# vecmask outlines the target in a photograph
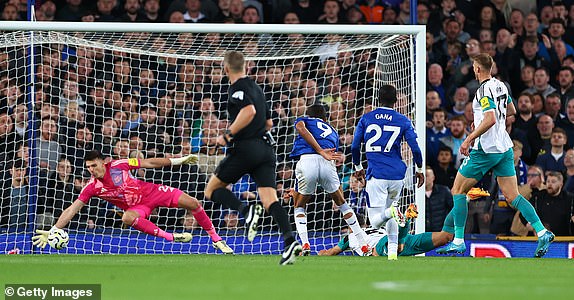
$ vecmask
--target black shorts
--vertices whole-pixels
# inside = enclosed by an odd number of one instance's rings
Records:
[[[220,162],[215,171],[215,175],[222,181],[226,183],[236,183],[243,175],[248,174],[252,177],[258,187],[269,187],[276,188],[276,157],[274,147],[270,145],[262,139],[250,139],[235,142],[233,146],[227,149],[227,156]]]

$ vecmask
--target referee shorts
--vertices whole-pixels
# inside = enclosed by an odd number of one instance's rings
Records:
[[[269,187],[276,188],[276,160],[275,149],[263,139],[249,139],[234,142],[233,147],[228,147],[226,157],[220,162],[215,171],[215,175],[222,181],[226,183],[236,183],[243,175],[248,174],[252,177],[258,187]]]

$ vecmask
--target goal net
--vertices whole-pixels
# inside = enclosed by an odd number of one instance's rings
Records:
[[[70,242],[66,249],[59,251],[32,247],[31,237],[36,229],[49,230],[66,207],[76,200],[82,188],[90,178],[82,160],[86,151],[96,149],[112,159],[164,157],[176,157],[195,152],[199,157],[199,165],[135,170],[132,175],[139,179],[178,188],[200,200],[219,233],[238,254],[278,254],[282,249],[282,241],[271,217],[267,213],[260,221],[260,233],[253,242],[247,242],[243,216],[204,199],[203,190],[208,179],[224,156],[225,149],[215,147],[215,140],[228,126],[226,109],[228,82],[222,70],[222,58],[225,50],[242,50],[246,56],[248,73],[261,87],[271,108],[274,125],[272,132],[276,139],[278,196],[293,222],[293,201],[287,195],[294,182],[294,163],[289,156],[295,136],[293,120],[305,114],[305,108],[314,103],[322,103],[328,108],[329,122],[340,134],[340,150],[345,157],[337,166],[345,196],[359,215],[365,216],[364,188],[353,179],[350,149],[355,125],[363,113],[373,109],[377,89],[382,83],[397,86],[399,97],[396,109],[412,119],[419,133],[419,142],[424,140],[424,91],[424,37],[424,29],[417,26],[273,26],[219,25],[196,26],[163,24],[144,29],[145,24],[0,23],[0,79],[0,132],[2,175],[0,222],[0,252],[39,253],[214,253],[208,236],[186,210],[162,208],[152,211],[149,219],[162,229],[171,232],[193,232],[192,243],[173,243],[141,233],[121,223],[123,211],[100,199],[93,198],[69,224]],[[346,224],[330,198],[320,189],[307,207],[308,228],[313,252],[333,246],[346,230]],[[424,232],[424,192],[414,189],[412,157],[408,146],[403,148],[403,157],[409,168],[401,201],[402,209],[414,201],[419,204],[420,217],[413,229]],[[228,187],[246,204],[258,201],[257,189],[248,175]]]

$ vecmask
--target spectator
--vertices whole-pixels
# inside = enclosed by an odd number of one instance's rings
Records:
[[[157,23],[161,21],[161,19],[159,15],[160,5],[160,0],[145,0],[143,1],[144,5],[144,15],[140,17],[142,18],[142,22],[155,23]]]
[[[574,196],[563,189],[563,175],[558,172],[550,172],[547,177],[546,185],[546,189],[533,189],[532,196],[529,200],[537,210],[541,220],[545,226],[547,228],[559,236],[572,235],[572,222],[574,222]],[[527,222],[521,217],[522,224]]]
[[[48,1],[44,1],[36,12],[36,17],[38,21],[55,21],[56,11],[56,6],[53,1],[49,0]]]
[[[465,87],[460,87],[458,88],[457,88],[453,97],[453,101],[454,105],[452,109],[453,115],[457,116],[459,115],[463,115],[464,113],[465,107],[467,103],[468,103],[470,99],[469,96],[469,92],[467,88]]]
[[[451,149],[454,155],[454,168],[458,169],[458,168],[462,162],[466,157],[459,150],[460,146],[467,136],[466,129],[467,124],[464,116],[456,116],[450,120],[449,126],[450,134],[440,138],[439,139],[440,142]]]
[[[296,0],[292,3],[293,10],[298,16],[301,23],[307,24],[311,24],[316,23],[323,11],[323,8],[320,1],[302,0]],[[242,1],[238,0],[236,1]]]
[[[324,3],[323,12],[324,14],[317,19],[318,23],[329,24],[343,24],[347,21],[345,20],[340,18],[339,15],[340,10],[339,3],[338,1],[334,0],[325,0]]]
[[[365,18],[367,23],[372,24],[378,24],[382,23],[383,19],[383,11],[386,9],[375,0],[368,0],[363,2],[363,4],[359,6],[360,10],[363,14]],[[343,1],[343,8],[349,10],[351,6],[345,4],[349,1]],[[391,9],[390,7],[387,9]]]
[[[83,0],[66,0],[67,4],[63,7],[57,10],[56,17],[57,21],[80,21],[81,17],[86,15],[87,11],[86,7],[82,4]]]
[[[242,19],[243,23],[248,24],[258,24],[262,21],[260,17],[259,12],[255,6],[247,6],[243,11]]]
[[[173,11],[169,14],[168,21],[170,23],[185,23],[185,20],[184,15],[182,12],[175,10],[177,11]]]
[[[568,144],[568,148],[570,148],[574,147],[574,98],[571,98],[566,104],[566,116],[558,121],[556,124],[556,126],[561,128],[565,130],[567,135]]]
[[[524,91],[532,94],[537,93],[541,93],[544,98],[553,93],[557,92],[556,89],[549,84],[550,79],[549,72],[546,68],[541,67],[537,68],[534,74],[534,86]]]
[[[114,145],[114,147],[112,151],[113,153],[112,159],[116,160],[121,159],[125,159],[129,158],[130,150],[130,145],[128,140],[121,139],[117,139]]]
[[[66,154],[72,164],[74,168],[83,168],[84,164],[83,158],[85,153],[93,149],[93,133],[89,128],[82,124],[77,127],[75,131],[74,139],[69,139],[66,145]]]
[[[13,4],[9,3],[4,6],[2,13],[2,20],[7,21],[19,21],[20,17],[18,13],[18,7]]]
[[[561,120],[565,116],[560,113],[562,105],[560,101],[560,96],[559,94],[555,92],[556,93],[552,93],[547,96],[544,102],[544,113],[552,117],[555,122]]]
[[[426,195],[425,200],[425,232],[436,232],[441,231],[446,217],[448,213],[453,208],[453,201],[451,193],[448,187],[440,184],[435,184],[435,176],[433,170],[428,165],[426,169],[425,192]]]
[[[125,15],[121,16],[120,20],[124,22],[142,22],[146,21],[147,23],[148,19],[145,16],[140,13],[140,1],[138,0],[126,0],[124,4]]]
[[[448,109],[450,106],[447,99],[448,90],[447,86],[443,82],[444,75],[442,67],[438,64],[433,64],[429,66],[427,74],[427,91],[432,90],[436,91],[438,93],[441,100],[440,108]]]
[[[452,149],[444,145],[439,148],[438,153],[437,161],[436,166],[432,167],[433,171],[436,176],[435,182],[442,185],[447,186],[449,189],[452,188],[457,171],[454,167],[453,160],[453,156]]]
[[[119,20],[113,13],[114,8],[117,3],[115,0],[97,0],[97,14],[95,17],[96,21],[103,22],[114,22]]]
[[[231,18],[234,22],[235,23],[240,23],[243,15],[244,5],[243,0],[231,0],[229,9]]]
[[[112,119],[108,119],[103,122],[101,128],[101,132],[96,132],[94,139],[94,144],[97,145],[101,153],[107,157],[112,157],[112,152],[113,146],[119,137],[119,129],[116,120]]]
[[[29,184],[26,172],[26,165],[24,161],[20,159],[13,161],[10,171],[10,175],[11,175],[9,188],[5,188],[3,198],[8,200],[9,204],[7,211],[8,218],[5,223],[9,225],[9,230],[15,231],[19,231],[24,229],[27,223],[28,213],[28,206]]]
[[[555,127],[552,131],[550,141],[551,148],[550,151],[546,151],[541,153],[536,160],[536,165],[540,166],[545,173],[548,171],[556,171],[561,172],[565,171],[564,160],[564,147],[567,143],[567,139],[566,132],[561,128]]]
[[[543,154],[551,148],[550,139],[551,139],[552,131],[555,125],[551,117],[546,115],[541,115],[537,121],[537,130],[529,134],[528,138],[531,145],[532,153],[532,160],[530,161],[535,161],[539,154]]]
[[[427,141],[426,143],[427,163],[433,167],[437,162],[436,157],[438,156],[438,152],[440,144],[440,138],[450,135],[449,129],[445,126],[447,118],[446,111],[443,109],[438,109],[432,112],[432,118],[433,128],[427,128],[427,132],[426,137]]]
[[[286,24],[299,24],[301,23],[299,18],[298,15],[294,12],[287,12],[284,17],[283,19],[283,23]]]
[[[574,149],[569,149],[566,153],[564,157],[564,163],[565,169],[566,169],[564,173],[566,176],[566,181],[564,187],[564,188],[567,192],[574,193]]]
[[[49,229],[55,221],[61,214],[65,207],[75,200],[73,179],[74,169],[69,160],[65,158],[61,158],[57,165],[56,171],[46,179],[40,181],[39,197],[36,210],[37,220],[41,215],[44,225],[40,227]]]
[[[428,128],[432,128],[433,126],[433,112],[438,109],[440,108],[441,100],[439,95],[437,91],[432,90],[426,92],[426,127]]]
[[[559,93],[561,102],[563,106],[561,108],[561,112],[565,113],[568,100],[574,98],[574,88],[573,84],[574,80],[574,70],[569,67],[562,67],[558,74],[558,80],[559,88],[557,92]]]
[[[13,120],[6,110],[2,110],[0,113],[0,174],[7,169],[6,163],[11,161],[14,159],[16,150],[16,145],[23,140],[14,130]]]
[[[38,155],[40,161],[39,165],[44,171],[49,172],[54,171],[61,154],[63,153],[61,146],[57,143],[58,137],[58,125],[57,121],[53,118],[49,117],[44,117],[41,122],[39,142],[38,145],[39,150]]]
[[[509,22],[509,28],[508,28],[512,33],[517,35],[518,36],[523,36],[524,34],[524,30],[525,18],[524,14],[520,9],[514,8],[511,12]],[[502,30],[504,29],[501,29],[498,31]]]
[[[355,176],[351,176],[349,180],[349,186],[347,199],[349,204],[354,211],[358,215],[365,215],[367,202],[367,197],[364,184]]]

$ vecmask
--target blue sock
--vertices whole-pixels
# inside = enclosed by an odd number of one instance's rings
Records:
[[[531,225],[537,233],[545,228],[531,203],[527,200],[521,195],[518,195],[511,203],[524,217]]]
[[[456,238],[464,239],[464,234],[466,221],[468,213],[468,208],[466,199],[466,195],[462,194],[454,194],[453,197],[454,206],[452,211],[454,212],[454,225],[455,229],[454,236]]]

